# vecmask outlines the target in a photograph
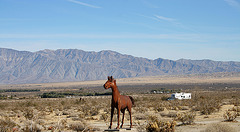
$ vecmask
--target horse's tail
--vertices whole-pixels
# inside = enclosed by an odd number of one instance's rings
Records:
[[[134,100],[130,95],[129,97],[132,103],[133,106],[134,104]]]

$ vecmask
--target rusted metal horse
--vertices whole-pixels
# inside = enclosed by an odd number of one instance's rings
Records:
[[[106,89],[112,88],[112,95],[111,112],[111,119],[109,129],[111,129],[112,125],[112,120],[114,112],[114,108],[118,109],[117,110],[118,118],[118,123],[116,129],[119,129],[119,125],[120,111],[123,113],[122,122],[120,128],[122,128],[124,121],[125,110],[127,109],[129,111],[130,119],[130,128],[132,128],[132,116],[131,109],[134,104],[134,101],[132,97],[130,96],[128,96],[120,95],[120,93],[116,84],[116,80],[111,76],[110,78],[108,75],[108,81],[102,86]]]

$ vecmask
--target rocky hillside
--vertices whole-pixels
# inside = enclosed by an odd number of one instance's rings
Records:
[[[206,60],[187,60],[183,59],[175,61],[160,58],[153,60],[126,55],[121,54],[113,51],[87,52],[82,50],[72,49],[46,50],[36,52],[20,51],[9,49],[0,48],[0,84],[8,84],[31,83],[57,82],[70,81],[76,81],[93,80],[106,79],[107,75],[111,75],[117,78],[123,78],[143,76],[169,75],[184,74],[208,73],[221,72],[240,72],[240,62],[226,62]]]

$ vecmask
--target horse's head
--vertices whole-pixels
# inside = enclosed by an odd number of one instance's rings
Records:
[[[110,78],[108,75],[108,80],[106,82],[103,86],[106,90],[107,89],[114,87],[116,84],[116,80],[111,76]]]

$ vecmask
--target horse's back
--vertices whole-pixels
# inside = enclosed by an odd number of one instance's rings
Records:
[[[131,98],[129,96],[121,95],[120,96],[121,100],[121,104],[125,106],[126,107],[132,107],[133,104]]]

